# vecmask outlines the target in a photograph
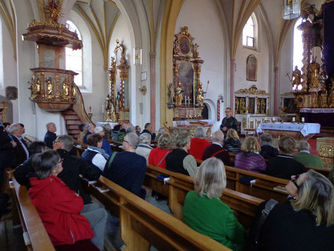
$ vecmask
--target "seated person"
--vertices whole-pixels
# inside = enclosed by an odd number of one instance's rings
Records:
[[[284,203],[278,204],[272,209],[263,226],[259,242],[259,250],[319,250],[326,251],[333,250],[334,244],[334,193],[333,186],[329,180],[324,176],[310,169],[307,173],[292,176],[290,182],[286,185],[286,189],[292,199]]]
[[[197,171],[197,165],[196,161],[194,157],[188,153],[188,151],[190,147],[190,138],[187,132],[180,132],[175,139],[175,143],[176,149],[175,149],[170,153],[166,156],[166,169],[175,172],[177,172],[194,177]]]
[[[205,138],[206,138],[206,135],[203,127],[197,127],[195,130],[194,134],[194,138],[192,138],[190,142],[190,146],[189,153],[196,159],[202,160],[203,155],[204,151],[210,144]]]
[[[87,162],[92,164],[96,167],[102,171],[103,171],[106,164],[110,156],[109,155],[105,153],[104,149],[102,149],[102,143],[103,145],[102,137],[98,134],[92,134],[87,137],[87,141],[88,145],[87,149],[82,153],[81,157],[87,161]]]
[[[140,136],[141,132],[141,129],[139,125],[136,125],[135,128],[135,133],[138,135],[136,136]]]
[[[212,136],[212,144],[206,148],[203,154],[203,158],[201,159],[205,160],[212,157],[215,157],[223,161],[224,165],[229,165],[230,163],[230,158],[228,153],[226,149],[224,147],[223,149],[224,136],[223,132],[221,130],[217,130],[219,131],[214,132]]]
[[[22,136],[25,131],[21,124],[17,123],[11,125],[8,131],[12,140],[16,143],[16,145],[13,149],[13,151],[14,157],[13,155],[14,163],[14,167],[15,167],[21,164],[26,160],[29,158],[28,143],[24,140]]]
[[[245,231],[242,225],[238,221],[234,215],[234,212],[224,203],[220,199],[226,186],[226,176],[224,166],[221,160],[213,157],[204,161],[199,168],[195,178],[195,191],[188,192],[188,193],[185,199],[183,211],[183,221],[192,228],[197,231],[214,239],[224,245],[233,250],[242,250],[245,238]]]
[[[42,153],[50,149],[47,146],[44,142],[35,141],[29,146],[30,158],[17,167],[14,171],[14,176],[18,183],[27,187],[28,189],[30,186],[29,179],[32,177],[36,177],[35,172],[32,166],[32,157],[38,153]]]
[[[114,141],[118,141],[118,135],[121,128],[121,126],[122,125],[118,124],[114,126],[111,132],[111,139]]]
[[[90,134],[94,134],[95,125],[90,123],[88,126],[87,130],[88,128],[88,130],[83,139],[83,143],[87,145],[88,144],[87,139],[87,138]]]
[[[229,129],[227,132],[225,141],[224,142],[224,148],[228,150],[227,151],[232,153],[236,153],[240,152],[241,144],[237,131],[234,129]]]
[[[8,122],[4,122],[3,124],[4,130],[8,131],[8,130],[11,125],[12,124]]]
[[[279,154],[278,149],[272,146],[272,136],[269,134],[265,133],[260,136],[261,145],[261,149],[260,154],[263,158],[268,159],[275,157]]]
[[[306,141],[300,141],[299,144],[299,153],[297,153],[293,155],[294,159],[301,163],[302,164],[306,167],[320,168],[324,168],[321,158],[318,156],[310,153],[310,146],[308,142]]]
[[[146,123],[144,127],[144,131],[143,129],[142,133],[149,133],[151,136],[152,141],[155,141],[156,135],[154,132],[153,128],[151,123]]]
[[[235,167],[241,169],[257,172],[264,172],[266,169],[266,164],[264,158],[259,154],[260,146],[256,138],[252,136],[248,136],[250,137],[246,137],[241,147],[241,152],[236,155],[235,160]]]
[[[292,154],[296,147],[296,143],[294,139],[288,136],[284,136],[279,139],[279,150],[280,154],[277,156],[270,159],[267,165],[266,173],[272,176],[285,179],[289,179],[293,175],[300,174],[307,171],[306,170],[303,165],[297,161],[293,158]]]
[[[17,144],[8,133],[4,128],[1,121],[2,119],[2,113],[0,108],[0,188],[4,180],[4,172],[5,168],[10,168],[15,167],[15,163],[16,161],[14,158],[14,149],[17,145]]]
[[[171,138],[169,134],[163,134],[158,137],[158,143],[157,147],[152,149],[149,156],[148,161],[149,164],[152,165],[164,168],[165,170],[166,166],[166,157],[170,152],[169,147],[170,149]]]
[[[89,125],[88,123],[83,123],[79,125],[79,128],[80,132],[78,137],[77,138],[77,143],[81,145],[82,147],[85,143],[84,142],[84,138],[88,131]]]
[[[158,142],[159,141],[159,137],[165,134],[168,134],[168,132],[166,128],[164,127],[160,127],[158,131],[158,133],[155,139],[155,142]]]
[[[139,143],[136,149],[136,153],[139,155],[143,156],[146,160],[147,162],[150,153],[152,149],[151,145],[150,147],[151,139],[151,135],[147,133],[142,133],[139,137]]]
[[[45,133],[44,141],[47,146],[51,149],[52,149],[54,140],[58,137],[57,136],[55,132],[57,131],[56,126],[53,122],[49,122],[46,126],[47,130],[46,135]]]
[[[33,204],[36,208],[54,246],[62,245],[75,244],[77,241],[90,239],[94,237],[94,234],[89,222],[85,216],[79,215],[84,206],[82,198],[75,194],[75,192],[71,190],[57,176],[62,170],[62,160],[56,151],[51,150],[34,156],[32,161],[32,165],[36,173],[37,177],[30,178],[31,187],[28,192],[29,195]]]
[[[141,188],[144,180],[146,168],[146,159],[143,157],[135,153],[137,146],[139,142],[138,136],[134,133],[128,133],[124,138],[123,142],[123,146],[124,152],[113,153],[113,156],[109,160],[102,175],[114,182],[135,194],[143,198],[145,194]]]
[[[110,147],[110,145],[106,139],[105,136],[105,132],[103,128],[104,127],[97,126],[96,128],[95,126],[94,132],[95,134],[99,134],[102,138],[102,149],[104,149],[105,153],[109,155],[110,157],[112,153],[111,145]]]

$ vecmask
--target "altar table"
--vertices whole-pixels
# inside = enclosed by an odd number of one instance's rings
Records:
[[[280,123],[282,122],[277,122],[275,123],[261,123],[257,129],[257,133],[267,132],[268,133],[274,136],[291,136],[297,139],[308,138],[312,137],[315,134],[320,133],[320,124],[316,123],[292,123],[288,122]]]

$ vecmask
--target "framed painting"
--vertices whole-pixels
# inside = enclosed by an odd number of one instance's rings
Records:
[[[257,81],[257,61],[256,57],[252,54],[248,56],[246,62],[246,79],[249,81]]]

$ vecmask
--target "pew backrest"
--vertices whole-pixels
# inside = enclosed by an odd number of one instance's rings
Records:
[[[109,210],[111,207],[113,212],[117,211],[120,218],[121,232],[121,236],[127,247],[127,250],[149,250],[150,244],[160,250],[230,250],[216,241],[195,231],[189,227],[180,220],[168,214],[145,201],[134,194],[121,187],[115,183],[104,177],[100,177],[97,183],[89,185],[84,181],[84,186],[90,193],[101,201]],[[109,190],[103,193],[96,187],[106,186]]]

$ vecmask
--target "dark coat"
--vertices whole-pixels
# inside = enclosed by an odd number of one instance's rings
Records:
[[[297,211],[293,209],[289,201],[282,204],[277,204],[273,210],[270,213],[262,228],[260,240],[260,250],[267,251],[265,250],[276,251],[284,250],[303,251],[315,251],[313,250],[329,251],[334,249],[334,226],[329,227],[321,226],[316,226],[315,222],[315,218],[311,212],[307,210],[303,210]]]
[[[279,154],[278,149],[269,145],[265,145],[261,146],[260,156],[261,154],[265,159],[269,159],[273,157],[275,157]]]
[[[141,188],[144,180],[146,168],[146,160],[144,157],[132,152],[125,151],[123,152],[118,152],[114,158],[110,166],[108,166],[108,162],[105,168],[102,175],[114,182],[138,196],[143,197],[144,193],[143,193]]]
[[[290,179],[292,175],[303,173],[307,171],[304,166],[293,158],[293,156],[292,156],[280,154],[276,157],[274,157],[270,159],[267,165],[267,168],[266,173],[272,176],[285,179]]]
[[[227,130],[231,128],[237,130],[238,128],[238,123],[236,119],[237,118],[232,117],[226,118],[228,117],[224,117],[223,121],[222,119],[222,123],[220,127],[220,128],[225,134],[227,132],[225,131],[226,132],[223,131],[223,127],[227,127]]]
[[[151,135],[151,141],[154,141],[156,137],[156,134],[155,133],[151,133],[151,132],[145,129],[144,129],[141,134],[146,133],[147,133]]]
[[[46,135],[45,133],[44,141],[47,146],[51,149],[53,148],[53,143],[57,137],[56,133],[51,132],[47,131]]]
[[[240,140],[235,140],[231,138],[230,138],[224,141],[224,148],[228,150],[228,152],[235,153],[236,153],[240,152],[241,144]]]
[[[230,158],[228,152],[225,148],[223,148],[217,144],[212,144],[209,146],[205,148],[202,159],[205,160],[211,157],[215,157],[223,161],[224,165],[230,165]]]
[[[13,156],[13,148],[11,143],[10,142],[11,140],[7,132],[7,131],[4,130],[4,127],[0,126],[0,185],[1,185],[3,180],[4,170],[6,168],[15,166],[15,160]]]
[[[166,169],[171,171],[181,173],[187,175],[189,175],[188,171],[184,168],[183,163],[184,158],[189,154],[189,153],[182,149],[174,149],[172,152],[167,155],[166,160]]]
[[[84,160],[72,155],[68,152],[64,150],[60,149],[57,151],[60,156],[63,160],[63,170],[58,176],[69,188],[79,194],[83,199],[85,204],[91,201],[89,196],[85,194],[82,190],[81,183],[79,175],[81,174],[84,178],[91,180],[95,180],[99,178],[101,172],[94,166],[89,164]],[[31,158],[30,158],[21,165],[15,169],[14,174],[15,179],[22,185],[30,187],[29,179],[32,177],[37,177],[31,164]]]
[[[29,155],[27,156],[26,152],[23,147],[19,140],[14,136],[12,136],[13,140],[16,142],[17,146],[13,148],[13,152],[15,161],[14,165],[15,167],[21,164],[30,157],[29,156]],[[28,152],[28,145],[24,139],[21,139],[22,144],[23,143],[27,150]]]

